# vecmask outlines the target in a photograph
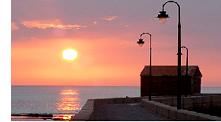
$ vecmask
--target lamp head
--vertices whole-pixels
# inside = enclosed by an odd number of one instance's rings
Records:
[[[143,39],[141,37],[137,42],[138,45],[142,47],[144,43]]]
[[[160,11],[157,17],[157,19],[158,17],[161,23],[165,23],[167,18],[169,18],[168,13],[167,15],[166,11],[162,10],[163,11]]]

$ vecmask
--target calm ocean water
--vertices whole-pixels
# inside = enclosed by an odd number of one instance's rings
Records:
[[[106,87],[84,86],[75,86],[71,87],[61,86],[56,87],[40,86],[12,86],[11,103],[11,108],[12,114],[31,113],[49,113],[53,114],[60,113],[77,113],[88,99],[99,98],[103,98],[124,97],[128,96],[131,97],[140,96],[140,88],[138,87],[112,87],[104,86]],[[201,92],[204,93],[221,93],[221,87],[203,87]]]
[[[74,87],[56,86],[51,87],[45,86],[12,86],[11,108],[12,114],[31,113],[53,113],[51,114],[58,113],[73,113],[71,114],[78,112],[82,106],[86,103],[87,99],[98,98],[102,98],[123,97],[129,96],[132,97],[139,96],[139,87],[105,87],[83,86],[72,86]]]

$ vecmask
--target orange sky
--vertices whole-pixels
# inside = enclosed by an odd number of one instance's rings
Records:
[[[88,39],[81,38],[77,39],[62,38],[58,39],[54,38],[50,39],[36,39],[34,38],[28,41],[21,41],[13,42],[12,49],[12,84],[15,85],[135,85],[139,85],[139,74],[143,67],[146,63],[148,59],[147,51],[148,47],[146,46],[141,48],[133,42],[129,43],[111,43],[114,39],[113,37],[109,37],[110,40],[89,40],[94,42],[92,43],[87,43]],[[166,51],[160,50],[163,52],[157,52],[153,49],[153,64],[158,65],[162,65],[164,64],[169,65],[171,64],[176,65],[176,55],[170,53],[173,51],[167,51],[167,49],[163,49]],[[205,61],[210,62],[213,60],[209,59],[205,59],[201,61],[197,59],[202,59],[203,56],[198,56],[200,57],[196,58],[204,76],[203,79],[209,78],[215,80],[219,78],[219,76],[215,75],[216,71],[216,67],[209,67],[206,65],[202,65]],[[62,57],[62,51],[66,48],[72,48],[76,49],[79,53],[77,59],[72,62],[65,61]],[[160,49],[162,47],[159,43],[156,48]],[[185,58],[183,55],[183,64],[185,64]],[[128,53],[128,50],[132,50],[131,53]],[[205,71],[209,77],[205,76]],[[105,44],[104,42],[110,42]],[[210,70],[209,72],[207,68]],[[189,57],[192,58],[193,56]],[[212,83],[215,84],[216,82]]]
[[[159,24],[157,19],[154,18],[163,2],[151,0],[147,1],[143,0],[138,3],[128,0],[128,4],[122,1],[116,4],[116,1],[106,3],[98,0],[86,3],[77,0],[73,3],[70,1],[66,2],[57,0],[44,2],[45,6],[42,6],[42,1],[28,2],[27,0],[17,1],[13,0],[12,5],[12,85],[105,85],[130,86],[139,86],[140,82],[139,75],[144,65],[149,64],[148,54],[149,38],[145,38],[146,43],[141,49],[136,43],[140,33],[145,32],[152,33],[153,37],[152,43],[153,51],[153,65],[177,65],[177,42],[176,17],[172,17],[168,22],[163,25]],[[199,21],[198,13],[189,11],[190,9],[195,10],[189,1],[178,1],[183,5],[182,22],[182,36],[182,44],[190,48],[190,65],[199,65],[203,75],[202,86],[221,86],[221,76],[217,74],[221,65],[221,57],[216,53],[221,51],[219,35],[215,28],[221,25],[206,24],[209,23],[219,23],[221,17],[212,19],[211,20],[210,13],[219,11],[221,2],[217,1],[208,5],[206,2],[201,2],[203,7],[205,3],[209,6],[207,11],[202,7],[198,7],[199,11],[206,11],[207,19]],[[67,48],[75,48],[78,52],[78,58],[72,62],[65,61],[62,57],[62,51]],[[173,10],[176,8],[167,8],[172,15],[170,16],[177,16]],[[182,60],[182,64],[185,64],[185,52],[183,52]],[[192,18],[191,24],[188,18]],[[84,10],[85,6],[88,10]]]
[[[77,85],[105,85],[109,84],[114,85],[118,85],[127,84],[126,79],[130,82],[130,85],[137,85],[137,81],[133,78],[133,74],[139,74],[139,69],[136,70],[132,69],[128,70],[128,69],[124,67],[130,67],[139,66],[137,62],[136,57],[132,57],[127,54],[123,57],[125,50],[120,48],[117,49],[118,44],[112,43],[100,45],[104,40],[91,40],[94,42],[91,44],[83,43],[85,40],[75,39],[72,40],[63,38],[61,39],[46,39],[43,43],[35,39],[23,43],[19,42],[12,45],[12,78],[13,84],[25,84],[29,85],[33,84],[38,85],[70,85],[68,84]],[[77,50],[79,54],[77,59],[72,62],[65,61],[62,57],[62,50],[66,48],[73,48]],[[26,82],[31,81],[33,82]]]

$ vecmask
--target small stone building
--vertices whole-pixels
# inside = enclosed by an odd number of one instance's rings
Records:
[[[155,96],[164,95],[177,95],[177,83],[178,79],[177,74],[177,66],[152,66],[152,74],[151,91],[151,95]],[[201,81],[202,75],[200,71],[198,66],[189,66],[188,69],[188,77],[186,77],[186,66],[182,66],[181,69],[182,74],[181,87],[181,93],[187,95],[200,94],[201,88]],[[145,66],[140,75],[141,77],[141,96],[149,96],[150,89],[150,85],[149,66]]]

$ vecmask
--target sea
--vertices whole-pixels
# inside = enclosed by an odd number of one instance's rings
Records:
[[[11,99],[11,113],[14,114],[31,114],[29,113],[36,114],[61,114],[65,113],[65,114],[69,113],[74,114],[79,112],[88,99],[103,98],[107,98],[124,97],[128,96],[129,97],[136,97],[140,96],[140,87],[136,86],[12,86]],[[215,93],[221,94],[221,87],[202,87],[202,89],[201,93],[212,93],[217,94]]]

